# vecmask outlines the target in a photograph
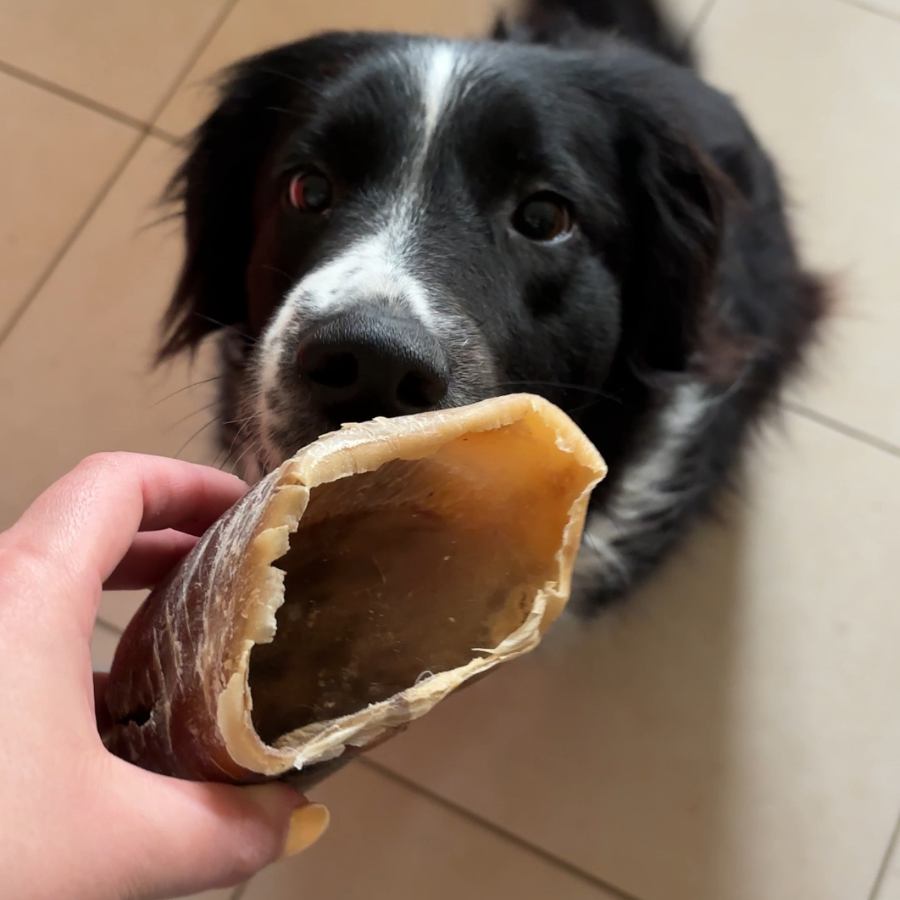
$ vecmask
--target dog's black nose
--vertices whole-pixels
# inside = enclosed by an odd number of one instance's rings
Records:
[[[336,423],[367,420],[379,416],[395,416],[420,412],[438,406],[449,389],[449,373],[444,355],[436,338],[416,321],[375,313],[352,313],[338,316],[313,329],[302,338],[297,351],[297,363],[301,377],[321,411]]]

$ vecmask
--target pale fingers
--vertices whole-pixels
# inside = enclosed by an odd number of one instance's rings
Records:
[[[57,578],[64,573],[77,579],[87,578],[98,584],[107,580],[127,553],[138,531],[171,529],[196,534],[201,533],[245,492],[247,486],[233,476],[205,467],[164,458],[122,453],[90,457],[48,489],[26,512],[5,536],[16,546],[44,559],[49,574]]]

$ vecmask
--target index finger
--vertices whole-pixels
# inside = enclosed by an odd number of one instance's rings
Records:
[[[47,561],[51,570],[106,580],[127,552],[138,531],[170,528],[199,535],[247,491],[246,484],[234,476],[203,466],[165,458],[126,453],[111,453],[89,457],[53,485],[38,498],[7,534],[14,542]]]

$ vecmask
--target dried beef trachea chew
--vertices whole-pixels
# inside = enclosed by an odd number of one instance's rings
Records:
[[[112,725],[103,736],[110,751],[145,768],[182,778],[247,783],[286,775],[303,788],[421,716],[460,685],[532,649],[565,604],[591,489],[606,473],[598,452],[564,413],[540,398],[513,394],[462,408],[347,426],[316,441],[263,480],[207,532],[190,555],[145,602],[122,637],[111,670],[106,700]]]

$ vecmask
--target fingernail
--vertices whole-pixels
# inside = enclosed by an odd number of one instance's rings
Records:
[[[320,804],[311,803],[298,808],[292,812],[285,846],[280,859],[283,860],[303,852],[317,842],[327,829],[330,821],[330,815],[328,809]]]

